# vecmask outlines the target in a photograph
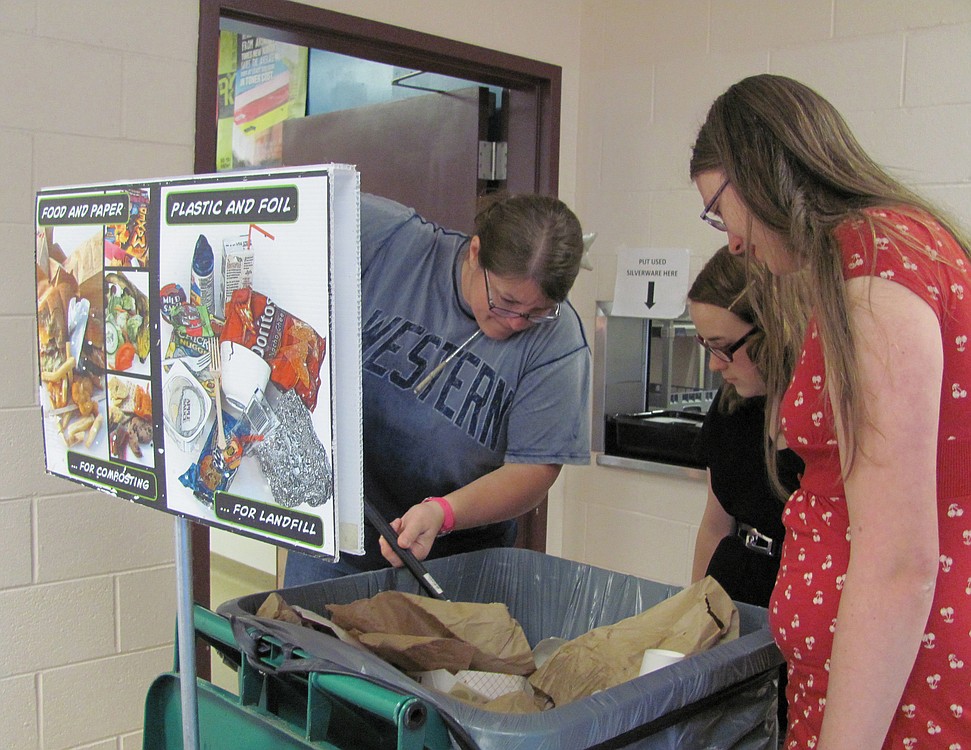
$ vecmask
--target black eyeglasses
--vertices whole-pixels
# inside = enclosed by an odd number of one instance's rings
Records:
[[[711,226],[720,231],[727,231],[727,226],[719,216],[711,213],[714,206],[722,193],[730,182],[727,178],[705,206],[700,216],[700,218]]]
[[[554,307],[544,312],[536,312],[524,313],[511,310],[495,305],[491,295],[488,273],[484,267],[483,268],[488,307],[490,311],[499,317],[510,319],[521,318],[535,324],[550,322],[558,320],[560,306],[558,302]]]
[[[759,329],[754,327],[734,343],[726,347],[715,347],[711,345],[700,335],[696,335],[697,342],[707,351],[713,356],[722,361],[728,363],[732,363],[734,359],[734,353],[740,349]]]

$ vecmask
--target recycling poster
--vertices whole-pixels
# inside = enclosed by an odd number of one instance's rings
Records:
[[[359,177],[351,167],[331,166],[47,189],[36,197],[36,262],[39,389],[47,471],[141,504],[244,535],[329,558],[360,550],[361,525]]]

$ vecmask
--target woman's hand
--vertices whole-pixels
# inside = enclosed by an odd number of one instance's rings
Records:
[[[411,507],[401,518],[396,519],[389,524],[397,535],[397,542],[400,547],[411,551],[417,559],[423,560],[427,557],[444,522],[444,511],[437,503],[421,503]],[[403,563],[386,539],[379,537],[379,542],[382,555],[395,567],[402,567]]]
[[[455,529],[467,529],[517,518],[540,504],[560,472],[561,465],[535,464],[514,464],[510,463],[493,470],[467,485],[449,493],[447,499],[453,510],[455,519]],[[402,517],[393,521],[390,526],[398,533],[398,545],[409,550],[420,560],[427,557],[444,522],[444,510],[436,503],[421,503],[411,507]],[[382,537],[380,543],[382,555],[396,568],[404,564]]]

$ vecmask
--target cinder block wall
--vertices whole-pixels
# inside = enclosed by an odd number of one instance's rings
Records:
[[[930,197],[947,205],[971,227],[971,140],[967,136],[971,112],[971,4],[965,0],[929,0],[917,4],[898,0],[653,0],[649,1],[587,0],[583,3],[576,203],[586,229],[599,232],[593,250],[596,276],[583,275],[573,295],[591,331],[595,299],[612,299],[617,251],[624,247],[688,247],[695,272],[726,238],[697,219],[702,205],[686,174],[691,144],[712,100],[733,82],[753,73],[769,72],[790,75],[816,88],[842,111],[863,144],[878,161]],[[560,550],[565,556],[677,585],[688,582],[693,542],[707,492],[704,484],[611,468],[566,469]]]
[[[0,384],[0,631],[7,636],[0,657],[0,748],[13,750],[83,748],[87,750],[135,750],[141,747],[142,709],[150,680],[171,667],[175,610],[173,517],[89,491],[44,473],[37,386],[32,210],[34,192],[40,187],[191,173],[193,164],[198,0],[116,2],[112,0],[12,0],[0,3],[0,63],[7,72],[0,85],[0,254],[7,265],[0,277],[0,348],[9,367]],[[572,189],[576,123],[579,0],[561,1],[550,18],[548,2],[505,0],[474,6],[449,0],[314,0],[310,4],[555,63],[564,66],[564,189]]]
[[[192,172],[193,157],[197,6],[193,1],[120,3],[103,0],[69,4],[56,0],[18,0],[0,4],[0,66],[7,71],[0,88],[0,249],[6,271],[0,275],[0,347],[6,367],[0,381],[0,630],[5,636],[0,658],[0,746],[12,750],[78,748],[133,750],[141,747],[142,712],[148,685],[156,675],[171,668],[175,612],[174,517],[130,504],[45,474],[38,405],[32,213],[35,190],[41,187]]]

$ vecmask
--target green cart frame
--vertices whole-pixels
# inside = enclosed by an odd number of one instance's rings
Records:
[[[299,649],[289,651],[279,639],[261,633],[257,638],[262,655],[258,662],[243,655],[229,620],[197,605],[193,610],[195,632],[238,670],[238,696],[201,678],[197,679],[199,747],[208,750],[322,750],[377,747],[404,750],[444,750],[451,746],[446,726],[436,710],[417,697],[392,690],[360,676],[312,671],[305,674],[278,672],[283,662],[313,658]],[[152,684],[146,697],[143,750],[182,750],[183,742],[181,688],[177,647],[174,671],[160,675]]]

